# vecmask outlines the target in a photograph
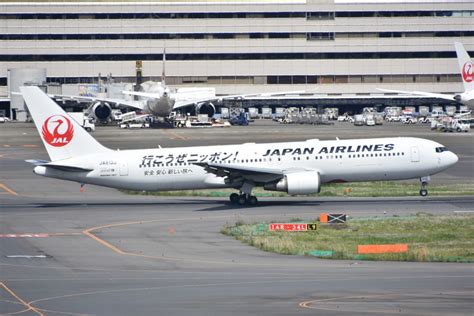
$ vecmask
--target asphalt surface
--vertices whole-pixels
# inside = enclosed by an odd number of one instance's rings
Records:
[[[218,233],[223,225],[242,220],[248,223],[271,220],[286,221],[296,217],[312,221],[322,212],[341,212],[353,216],[374,216],[385,217],[426,212],[437,214],[468,214],[474,212],[474,197],[438,198],[335,199],[331,198],[262,198],[258,208],[240,208],[229,204],[225,198],[177,198],[128,196],[112,189],[87,186],[85,192],[80,192],[78,184],[35,176],[25,159],[48,159],[36,130],[29,124],[4,124],[0,129],[0,313],[20,315],[280,315],[307,314],[332,315],[469,315],[474,313],[474,265],[455,263],[431,263],[336,261],[299,256],[287,256],[263,252]],[[100,129],[94,134],[104,145],[114,148],[141,148],[157,146],[183,146],[228,143],[299,140],[309,138],[321,139],[358,137],[406,135],[433,139],[448,146],[460,156],[460,162],[454,167],[434,177],[432,181],[473,183],[473,139],[471,134],[439,134],[431,132],[428,127],[387,125],[375,130],[339,125],[335,127],[282,126],[268,122],[259,122],[253,127],[210,130],[144,130],[124,131],[109,127]]]

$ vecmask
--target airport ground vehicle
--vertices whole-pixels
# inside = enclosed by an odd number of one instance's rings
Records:
[[[248,114],[244,113],[246,112],[242,112],[237,116],[232,117],[229,119],[229,123],[232,125],[238,125],[245,126],[249,124]]]
[[[376,124],[375,120],[374,120],[373,116],[369,116],[371,117],[367,117],[365,121],[365,124],[368,126],[375,126]]]
[[[129,122],[119,124],[119,127],[123,129],[144,128],[149,128],[150,126],[151,125],[147,122],[143,121],[127,121]]]
[[[5,123],[10,121],[11,120],[7,117],[2,115],[0,117],[0,123]]]
[[[354,123],[354,118],[346,113],[345,114],[338,117],[337,120],[337,121],[342,122],[347,122]]]
[[[433,118],[427,117],[420,117],[418,120],[418,122],[423,124],[427,124],[431,123],[432,119]]]
[[[455,124],[456,131],[459,132],[469,132],[470,130],[470,120],[464,119],[459,119],[458,121],[457,119],[457,124]]]
[[[449,117],[445,117],[439,120],[434,120],[432,123],[432,129],[436,129],[443,132],[469,132],[470,130],[470,120],[464,119],[465,120],[459,119],[457,119]]]
[[[272,109],[267,107],[263,107],[261,110],[261,117],[264,119],[270,119],[272,116]]]
[[[356,114],[354,117],[354,125],[357,126],[363,126],[364,124],[364,116],[361,114]]]
[[[94,120],[86,115],[82,112],[69,112],[68,115],[78,122],[80,126],[81,126],[88,132],[96,131],[95,130],[95,125]]]
[[[255,205],[258,199],[252,195],[253,188],[259,186],[267,190],[286,192],[291,195],[305,195],[319,192],[322,184],[338,181],[350,182],[363,181],[396,180],[419,178],[421,182],[420,196],[428,195],[427,187],[430,176],[444,170],[457,163],[458,157],[441,144],[427,139],[399,137],[321,141],[317,139],[296,142],[272,143],[170,148],[153,148],[138,150],[112,150],[103,146],[86,132],[43,92],[36,86],[20,88],[51,161],[39,160],[28,160],[35,165],[34,173],[42,176],[78,182],[82,185],[91,184],[115,188],[152,191],[217,188],[233,188],[239,190],[240,194],[234,193],[230,195],[231,203]],[[64,131],[59,132],[60,126]]]
[[[401,117],[397,115],[393,115],[391,116],[386,116],[386,118],[385,118],[387,122],[399,122],[401,119]]]
[[[142,114],[138,115],[135,111],[131,111],[123,114],[120,116],[120,120],[117,125],[121,128],[146,128],[150,127],[150,123],[149,121],[150,115],[146,114]]]
[[[374,119],[375,125],[383,125],[384,118],[383,117],[382,113],[376,113],[376,115],[375,113],[373,117]]]
[[[440,110],[434,110],[431,112],[431,116],[434,118],[437,118],[446,116],[446,113],[444,111]]]
[[[405,115],[401,117],[401,122],[404,124],[414,124],[418,121],[417,120],[414,116],[410,115]]]

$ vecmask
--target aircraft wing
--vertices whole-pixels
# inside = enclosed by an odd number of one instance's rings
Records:
[[[393,98],[402,99],[425,98],[428,96],[414,95],[395,95],[371,94],[364,95],[362,94],[339,94],[335,95],[327,94],[307,94],[303,95],[294,95],[274,96],[270,99],[275,100],[372,100],[374,99],[378,100],[389,99],[395,99]],[[258,100],[260,101],[271,97],[267,97],[256,96],[252,96],[247,98],[249,100]]]
[[[454,101],[454,95],[441,94],[418,91],[410,91],[396,90],[380,89],[378,88],[377,90],[385,92],[395,93],[412,95],[419,96],[427,97],[444,99],[452,101]]]
[[[102,102],[111,104],[115,104],[118,107],[130,107],[136,109],[143,110],[143,106],[140,102],[114,98],[106,98],[87,96],[80,96],[64,95],[48,94],[48,96],[54,99],[62,99],[73,100],[79,102]]]
[[[285,174],[296,172],[307,171],[306,169],[296,168],[287,170],[271,168],[252,167],[228,164],[204,163],[193,163],[202,167],[208,172],[212,173],[220,177],[227,177],[230,183],[244,180],[248,180],[257,183],[263,183],[263,184],[279,180],[283,178]]]
[[[224,99],[228,100],[235,99],[245,99],[255,97],[267,98],[274,97],[290,95],[302,94],[303,93],[308,93],[308,92],[304,90],[299,90],[301,91],[286,91],[280,92],[260,93],[250,94],[230,95],[220,97],[220,99]]]
[[[242,100],[254,98],[258,98],[265,99],[277,97],[284,95],[297,94],[304,93],[307,91],[285,91],[287,92],[268,93],[246,94],[233,95],[217,96],[206,98],[198,98],[194,99],[190,98],[182,101],[178,100],[175,103],[173,109],[176,109],[192,105],[195,105],[206,102],[213,102],[225,100]],[[139,94],[142,96],[147,96],[144,94]]]

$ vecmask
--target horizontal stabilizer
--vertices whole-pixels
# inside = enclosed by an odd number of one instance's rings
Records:
[[[50,162],[51,161],[41,160],[36,160],[33,159],[29,160],[25,160],[25,162],[27,162],[36,166],[42,166]]]
[[[93,170],[93,169],[75,166],[67,165],[63,165],[55,163],[53,163],[43,160],[26,160],[26,162],[30,163],[36,166],[41,166],[50,168],[62,171],[75,172],[89,172]]]

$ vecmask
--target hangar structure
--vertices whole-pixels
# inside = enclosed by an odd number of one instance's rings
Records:
[[[349,94],[356,96],[378,94],[377,88],[448,93],[458,93],[463,91],[453,43],[461,41],[472,56],[474,51],[474,3],[470,0],[407,0],[403,1],[371,0],[287,0],[199,1],[180,0],[136,2],[28,1],[4,2],[0,5],[0,90],[6,90],[8,69],[39,68],[47,70],[47,84],[77,84],[96,83],[98,74],[111,74],[116,82],[135,82],[136,61],[142,61],[142,75],[144,80],[160,80],[162,72],[162,53],[166,49],[166,76],[169,86],[211,86],[216,88],[217,94],[238,94],[300,90],[305,90],[333,96]],[[332,105],[345,104],[344,100],[335,100]]]

